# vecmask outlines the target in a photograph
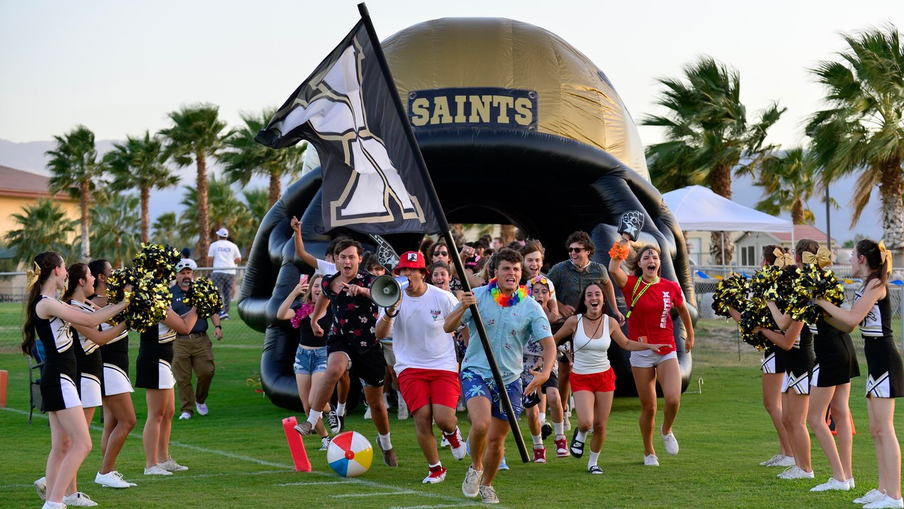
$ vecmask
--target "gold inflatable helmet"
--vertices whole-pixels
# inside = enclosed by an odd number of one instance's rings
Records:
[[[582,53],[555,34],[531,24],[502,18],[445,18],[424,22],[407,28],[386,39],[382,45],[400,95],[416,132],[427,129],[500,127],[498,119],[508,120],[508,125],[572,139],[605,151],[649,180],[643,147],[634,122],[621,99],[604,73]]]

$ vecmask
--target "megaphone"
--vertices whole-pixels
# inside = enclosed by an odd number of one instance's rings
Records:
[[[371,286],[370,291],[371,300],[379,306],[386,308],[391,307],[398,303],[401,298],[403,291],[409,286],[409,281],[407,277],[394,277],[387,275],[383,275],[376,278]]]

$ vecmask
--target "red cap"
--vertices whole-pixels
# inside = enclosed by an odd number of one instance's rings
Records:
[[[400,257],[400,261],[398,265],[393,271],[394,275],[398,276],[400,269],[405,268],[421,269],[426,271],[425,261],[423,255],[418,251],[407,251]]]

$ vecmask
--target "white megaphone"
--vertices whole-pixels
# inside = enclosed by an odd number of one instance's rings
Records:
[[[371,300],[379,306],[386,308],[391,307],[398,303],[401,298],[403,291],[409,286],[409,281],[407,277],[394,277],[387,275],[383,275],[376,278],[371,286],[370,291]]]

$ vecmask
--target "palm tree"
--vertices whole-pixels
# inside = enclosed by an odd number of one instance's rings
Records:
[[[78,221],[68,219],[62,208],[55,202],[50,199],[40,199],[34,204],[22,208],[22,213],[11,214],[12,221],[20,227],[9,231],[6,235],[6,247],[16,249],[15,261],[28,264],[38,253],[48,250],[56,251],[65,257],[70,256],[72,250],[69,238],[75,231]]]
[[[856,172],[860,172],[852,199],[852,227],[858,222],[873,188],[878,186],[883,209],[884,242],[896,252],[898,264],[904,243],[904,207],[902,203],[902,160],[904,156],[904,51],[898,30],[890,24],[883,29],[873,29],[856,34],[843,36],[850,49],[837,53],[841,61],[823,61],[811,71],[826,89],[827,109],[816,112],[809,120],[806,129],[812,140],[812,149],[828,180]]]
[[[56,149],[45,152],[51,158],[47,165],[52,174],[49,183],[49,191],[52,195],[65,189],[71,197],[80,199],[81,208],[81,260],[90,261],[90,229],[89,204],[92,200],[94,192],[104,173],[105,167],[102,160],[98,160],[94,133],[84,126],[79,125],[69,133],[62,136],[54,136]]]
[[[281,177],[288,175],[294,176],[300,173],[304,158],[307,143],[281,149],[274,149],[256,142],[254,138],[261,129],[265,128],[275,113],[275,110],[265,110],[259,118],[247,113],[241,115],[245,125],[232,131],[226,139],[226,144],[230,150],[222,153],[219,158],[225,168],[225,175],[231,183],[240,182],[243,186],[247,186],[253,174],[269,177],[269,195],[268,200],[271,207],[278,201],[281,195]]]
[[[659,83],[666,88],[657,104],[669,110],[667,116],[649,115],[642,120],[642,125],[664,127],[667,141],[647,147],[646,154],[654,184],[662,191],[692,184],[706,185],[721,196],[731,199],[732,169],[741,164],[741,168],[757,166],[764,155],[771,147],[763,146],[767,132],[786,110],[774,103],[761,113],[759,120],[754,124],[748,123],[746,107],[740,100],[740,72],[705,55],[694,63],[684,66],[685,81],[674,78],[658,78]],[[730,263],[733,244],[725,232],[713,232],[711,253],[718,264]],[[722,245],[727,259],[722,259]]]
[[[181,249],[186,243],[179,229],[176,212],[167,212],[158,216],[153,225],[153,233],[152,238],[154,243],[167,244]]]
[[[193,161],[197,164],[196,195],[197,214],[198,250],[199,256],[207,256],[210,234],[208,206],[207,169],[208,158],[217,158],[224,145],[224,137],[222,133],[228,124],[218,119],[218,107],[210,104],[198,104],[182,108],[178,111],[168,114],[174,125],[159,132],[168,140],[166,154],[180,167],[189,166]]]
[[[143,138],[134,138],[128,135],[126,143],[114,143],[114,150],[105,155],[105,159],[114,178],[111,187],[115,190],[125,190],[138,189],[140,198],[140,226],[142,242],[149,242],[149,202],[151,189],[161,189],[174,186],[179,182],[179,177],[173,174],[165,164],[166,159],[161,138],[151,137],[147,130]]]
[[[99,256],[113,261],[112,265],[117,268],[121,268],[124,260],[129,260],[139,251],[140,245],[139,239],[140,229],[139,211],[140,197],[133,195],[119,193],[112,194],[109,202],[97,207],[95,211],[95,232],[92,239]]]
[[[243,251],[253,241],[253,235],[249,238],[245,233],[248,229],[247,225],[253,221],[249,208],[235,193],[228,182],[224,180],[218,180],[215,175],[211,175],[208,181],[210,200],[209,212],[211,231],[224,227],[230,230],[230,237]],[[198,194],[194,187],[187,186],[181,203],[184,207],[179,219],[179,230],[185,234],[197,223],[198,211]],[[197,253],[199,261],[205,259],[207,251]]]
[[[821,183],[821,170],[811,152],[806,152],[800,147],[782,152],[774,152],[763,158],[758,172],[753,173],[756,185],[764,188],[763,194],[764,198],[755,206],[758,210],[776,216],[782,212],[790,212],[794,225],[812,224],[815,218],[813,212],[808,206],[808,202],[817,191]],[[837,204],[832,200],[831,204],[837,208]]]

